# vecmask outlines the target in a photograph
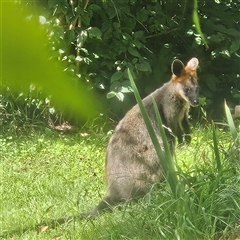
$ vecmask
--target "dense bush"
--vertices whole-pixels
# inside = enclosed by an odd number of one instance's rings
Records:
[[[120,115],[125,113],[128,108],[134,103],[127,74],[127,68],[132,69],[140,92],[143,97],[170,78],[170,65],[174,57],[186,61],[194,55],[200,59],[199,81],[202,106],[206,104],[206,111],[213,117],[220,117],[223,109],[223,99],[225,98],[232,107],[240,101],[240,76],[238,72],[240,53],[239,1],[188,1],[169,1],[153,0],[149,1],[139,0],[102,1],[96,0],[74,0],[70,1],[62,0],[46,0],[40,2],[32,1],[27,1],[27,5],[34,6],[34,12],[48,32],[49,46],[52,52],[52,58],[59,60],[63,63],[64,69],[74,76],[79,81],[85,82],[89,89],[94,89],[107,96],[109,105],[108,109]],[[203,36],[199,30],[193,15],[200,20]],[[26,1],[21,2],[26,6]],[[195,7],[198,2],[198,9]]]

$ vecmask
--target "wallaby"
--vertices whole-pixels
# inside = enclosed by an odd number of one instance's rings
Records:
[[[105,166],[106,178],[107,192],[105,196],[95,208],[84,215],[92,216],[97,214],[101,211],[109,209],[118,204],[126,201],[130,199],[136,199],[145,195],[150,189],[153,183],[164,180],[164,178],[161,166],[147,130],[138,105],[135,105],[125,116],[116,127],[107,147],[106,160]],[[163,145],[161,137],[157,125],[156,115],[154,110],[152,98],[155,99],[164,126],[171,129],[172,133],[166,132],[170,145],[172,153],[175,142],[174,134],[178,139],[178,143],[182,143],[185,135],[185,141],[190,142],[190,128],[188,118],[189,107],[198,104],[198,88],[196,71],[199,62],[197,58],[192,58],[185,67],[183,63],[179,60],[174,60],[171,67],[172,73],[173,74],[171,80],[142,100],[150,119],[161,146]]]

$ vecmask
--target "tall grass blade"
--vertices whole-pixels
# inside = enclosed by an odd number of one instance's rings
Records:
[[[168,160],[169,159],[170,159],[169,164],[172,163],[172,167],[170,167],[174,169],[174,167],[172,157],[170,150],[170,149],[166,135],[164,130],[163,125],[158,109],[155,99],[153,97],[153,103],[156,116],[159,129],[163,142],[165,154]]]
[[[237,130],[234,123],[231,113],[228,106],[226,102],[226,99],[224,102],[225,111],[228,123],[230,130],[234,143],[238,146],[239,146],[239,140]]]
[[[204,35],[201,29],[200,22],[198,14],[198,0],[194,0],[193,13],[192,15],[193,21],[195,25],[195,27],[203,42],[207,50],[209,48],[208,44]]]
[[[218,144],[216,132],[215,126],[213,122],[212,121],[213,141],[214,151],[215,155],[215,159],[217,167],[218,174],[219,173],[220,173],[222,169],[221,161],[220,156]]]
[[[174,165],[171,158],[168,159],[167,156],[170,152],[169,150],[166,156],[160,145],[148,115],[144,106],[132,76],[132,75],[129,68],[128,70],[128,74],[131,85],[133,89],[136,100],[138,104],[145,123],[151,139],[155,148],[158,157],[162,167],[165,174],[166,179],[168,183],[169,184],[175,198],[179,197],[178,196],[178,189],[179,183],[174,167]],[[165,132],[164,131],[162,125],[162,123],[158,126],[163,129],[161,131]],[[164,146],[167,145],[166,137],[165,136],[165,141]],[[157,110],[156,106],[155,105],[155,110]],[[160,119],[160,116],[158,116],[158,119]]]
[[[179,182],[176,175],[175,166],[175,165],[172,158],[172,154],[171,154],[169,145],[165,132],[160,114],[159,113],[157,105],[155,100],[153,97],[153,103],[159,129],[162,139],[164,147],[164,155],[167,166],[168,172],[168,174],[173,175],[167,180],[173,182],[169,183],[170,186],[173,185],[175,189],[173,190],[177,192],[176,193],[178,197],[182,196],[183,190],[183,185],[182,187],[180,180]],[[161,163],[163,162],[161,161],[160,161]]]

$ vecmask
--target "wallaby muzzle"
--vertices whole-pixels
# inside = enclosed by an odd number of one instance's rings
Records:
[[[194,86],[193,87],[187,88],[185,91],[185,93],[187,97],[189,100],[191,106],[196,107],[198,104],[199,103],[198,98],[198,87]]]

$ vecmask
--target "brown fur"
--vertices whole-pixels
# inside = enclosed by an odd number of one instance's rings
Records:
[[[164,180],[163,172],[154,148],[144,122],[138,105],[135,105],[118,124],[109,142],[107,149],[105,170],[106,174],[107,193],[97,206],[86,214],[92,216],[103,210],[110,209],[115,205],[124,201],[141,197],[145,195],[150,189],[153,183]],[[191,105],[197,105],[197,78],[196,71],[198,64],[198,60],[193,58],[184,66],[181,61],[175,60],[172,65],[172,70],[173,74],[171,80],[142,100],[146,109],[160,144],[162,147],[162,139],[157,126],[157,123],[152,101],[152,97],[155,99],[164,125],[172,130],[172,132],[178,139],[181,144],[186,133],[185,140],[190,142],[190,129],[188,119],[188,112]],[[175,139],[172,134],[166,131],[168,139],[170,143],[172,153],[174,148]]]

